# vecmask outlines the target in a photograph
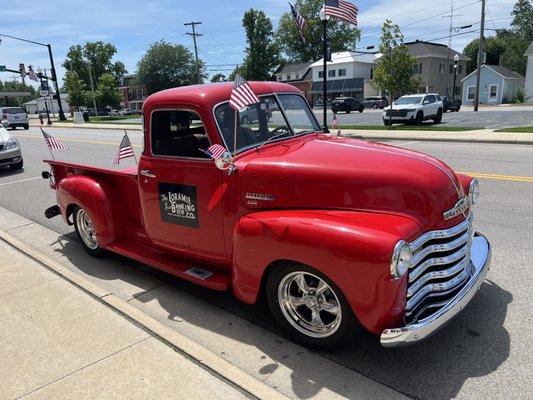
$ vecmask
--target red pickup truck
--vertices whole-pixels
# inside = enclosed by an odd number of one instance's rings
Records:
[[[485,237],[473,229],[473,207],[478,197],[478,182],[470,177],[454,173],[446,164],[432,157],[393,146],[324,134],[306,101],[295,87],[275,82],[249,82],[261,102],[239,111],[240,116],[255,114],[256,118],[239,118],[228,103],[232,89],[231,83],[184,87],[158,92],[144,101],[144,140],[138,168],[108,169],[49,160],[51,184],[57,195],[57,204],[46,211],[48,217],[61,214],[66,223],[74,225],[84,248],[95,257],[112,251],[217,291],[232,290],[236,297],[251,305],[264,295],[276,320],[289,337],[314,348],[333,349],[352,341],[363,328],[381,337],[382,346],[393,347],[418,342],[433,333],[464,308],[483,282],[490,265],[490,246]],[[217,143],[229,150],[216,160],[210,159],[205,150]]]

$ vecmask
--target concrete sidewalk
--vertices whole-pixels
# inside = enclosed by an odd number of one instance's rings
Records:
[[[236,388],[196,363],[175,351],[145,331],[82,291],[76,288],[28,257],[15,250],[5,242],[0,240],[0,320],[0,373],[2,383],[0,387],[0,399],[28,398],[37,399],[158,399],[167,398],[212,399],[228,399],[249,398]]]
[[[493,129],[485,129],[466,131],[442,131],[430,130],[426,131],[418,130],[368,130],[360,129],[354,130],[346,129],[342,129],[342,135],[350,137],[361,137],[367,140],[385,141],[396,140],[447,142],[487,143],[506,144],[528,144],[533,145],[533,134],[527,133],[495,132]],[[88,124],[78,125],[70,123],[55,122],[51,127],[62,128],[118,130],[133,130],[142,131],[142,125],[124,124]],[[34,122],[30,126],[41,126]]]

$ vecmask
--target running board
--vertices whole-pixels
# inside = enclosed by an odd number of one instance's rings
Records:
[[[183,258],[175,257],[161,251],[156,250],[138,241],[129,239],[108,245],[105,249],[154,267],[183,279],[214,290],[225,291],[231,289],[231,271],[229,270],[195,263]]]

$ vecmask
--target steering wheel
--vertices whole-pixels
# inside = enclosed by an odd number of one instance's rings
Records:
[[[286,126],[280,126],[276,128],[270,133],[273,134],[277,134],[279,132],[283,131],[288,133],[289,131],[290,133],[290,128]]]

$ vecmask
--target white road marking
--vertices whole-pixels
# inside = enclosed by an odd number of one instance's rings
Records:
[[[40,179],[42,179],[42,177],[36,177],[32,178],[29,178],[15,181],[3,183],[0,183],[0,186],[5,186],[18,183],[35,180]]]

